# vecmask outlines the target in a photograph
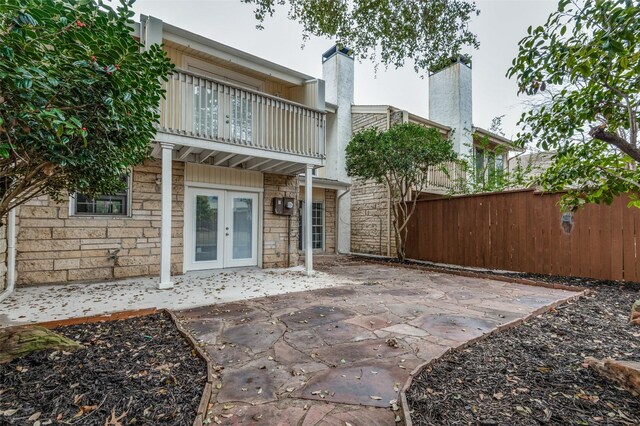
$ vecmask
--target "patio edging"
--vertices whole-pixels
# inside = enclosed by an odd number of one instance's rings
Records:
[[[410,387],[413,381],[413,378],[422,372],[426,368],[438,361],[445,356],[453,352],[462,350],[494,334],[502,332],[516,327],[554,308],[563,304],[580,298],[589,293],[588,289],[584,289],[576,294],[537,309],[524,317],[516,319],[501,325],[496,328],[473,339],[467,341],[458,346],[447,349],[444,353],[437,357],[421,364],[412,370],[400,391],[399,398],[399,402],[402,413],[402,418],[405,426],[413,426],[410,415],[410,411],[406,397],[406,392]],[[572,287],[575,291],[579,287]]]
[[[213,391],[213,369],[211,361],[208,356],[199,346],[195,340],[183,327],[175,315],[168,309],[147,308],[145,309],[122,311],[112,313],[81,317],[77,317],[32,324],[28,326],[40,326],[50,329],[63,326],[121,320],[140,317],[158,313],[162,313],[168,317],[182,336],[192,348],[196,352],[197,356],[205,362],[207,370],[207,381],[204,387],[193,424],[193,426],[203,426],[211,396]],[[25,326],[23,325],[17,325],[15,327]]]
[[[194,338],[183,327],[176,316],[169,309],[163,309],[159,311],[166,314],[174,324],[179,332],[187,341],[201,359],[205,361],[207,368],[207,381],[204,387],[203,391],[193,424],[193,426],[203,426],[207,413],[208,406],[213,392],[213,369],[211,361],[205,351],[203,351]]]

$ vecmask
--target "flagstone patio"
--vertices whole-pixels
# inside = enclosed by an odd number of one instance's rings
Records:
[[[176,312],[181,322],[202,344],[217,367],[217,385],[211,401],[210,420],[218,424],[302,425],[394,425],[398,414],[389,408],[414,368],[470,341],[539,310],[576,296],[574,292],[452,275],[341,258],[318,267],[337,283],[353,282],[349,285],[208,306]]]

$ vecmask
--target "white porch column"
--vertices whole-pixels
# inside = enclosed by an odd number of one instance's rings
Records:
[[[305,207],[304,211],[305,215],[305,228],[305,263],[306,275],[309,276],[313,275],[312,230],[312,213],[313,187],[312,183],[313,177],[313,166],[308,164],[306,167],[305,186]]]
[[[171,144],[161,143],[162,153],[162,176],[161,180],[162,186],[161,215],[161,240],[160,273],[160,280],[158,286],[159,289],[169,289],[173,288],[173,283],[171,280],[171,241],[172,209],[172,153],[174,146]]]

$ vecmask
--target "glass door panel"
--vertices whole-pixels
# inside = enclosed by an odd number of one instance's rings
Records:
[[[224,207],[225,195],[224,191],[195,188],[187,188],[185,196],[185,264],[187,270],[207,269],[223,267],[224,254],[223,245]]]
[[[208,261],[216,261],[218,258],[218,245],[219,201],[218,196],[206,195],[196,195],[195,200],[195,262]]]
[[[257,264],[257,195],[248,193],[243,194],[237,193],[228,193],[227,200],[228,209],[227,222],[227,228],[225,240],[226,248],[226,253],[225,266],[251,266]]]

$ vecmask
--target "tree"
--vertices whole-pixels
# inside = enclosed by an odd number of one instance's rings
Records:
[[[638,112],[640,103],[640,6],[637,1],[625,0],[610,1],[588,0],[581,3],[569,0],[561,0],[557,11],[550,16],[544,26],[528,29],[528,34],[520,43],[519,53],[507,75],[516,77],[520,92],[538,98],[539,105],[524,113],[519,121],[524,130],[518,135],[522,143],[536,142],[544,150],[556,150],[554,163],[542,177],[541,182],[546,190],[569,190],[563,198],[564,209],[575,209],[587,203],[611,203],[616,196],[629,192],[631,197],[631,204],[639,207],[640,173],[637,166],[640,159],[640,149],[638,145]]]
[[[411,123],[395,124],[385,132],[372,128],[356,133],[346,147],[346,166],[349,176],[365,180],[371,180],[378,184],[384,184],[390,189],[395,237],[398,258],[404,260],[408,229],[407,225],[416,208],[417,197],[410,194],[418,194],[428,187],[428,170],[445,162],[455,160],[456,156],[451,141],[443,136],[437,129],[424,127]]]
[[[464,173],[458,178],[454,178],[451,194],[471,194],[502,191],[512,189],[527,187],[531,185],[530,176],[533,170],[533,163],[528,163],[523,166],[519,158],[515,156],[514,167],[509,170],[508,159],[509,149],[504,146],[491,144],[488,136],[484,135],[480,137],[474,137],[474,146],[470,147],[471,154],[462,156],[459,160],[459,167]],[[493,117],[489,130],[493,133],[503,136],[502,123],[504,115]]]
[[[67,193],[79,191],[91,195],[99,193],[109,194],[123,189],[122,175],[149,156],[149,144],[155,134],[155,126],[159,117],[157,110],[163,92],[160,79],[166,80],[172,66],[159,45],[141,53],[141,45],[131,34],[132,19],[131,0],[122,0],[117,8],[90,0],[0,0],[0,215],[34,197],[46,194],[57,200]]]
[[[386,0],[382,1],[360,0],[347,1],[337,0],[242,0],[243,2],[255,5],[255,15],[259,23],[258,28],[262,28],[266,18],[274,15],[277,5],[289,4],[288,18],[300,23],[303,28],[303,39],[307,40],[311,36],[335,38],[338,45],[350,47],[362,59],[378,60],[386,66],[402,67],[407,59],[413,61],[416,72],[432,69],[444,60],[458,56],[462,47],[467,46],[477,48],[479,44],[475,36],[467,27],[471,16],[478,13],[475,3],[464,0]]]

